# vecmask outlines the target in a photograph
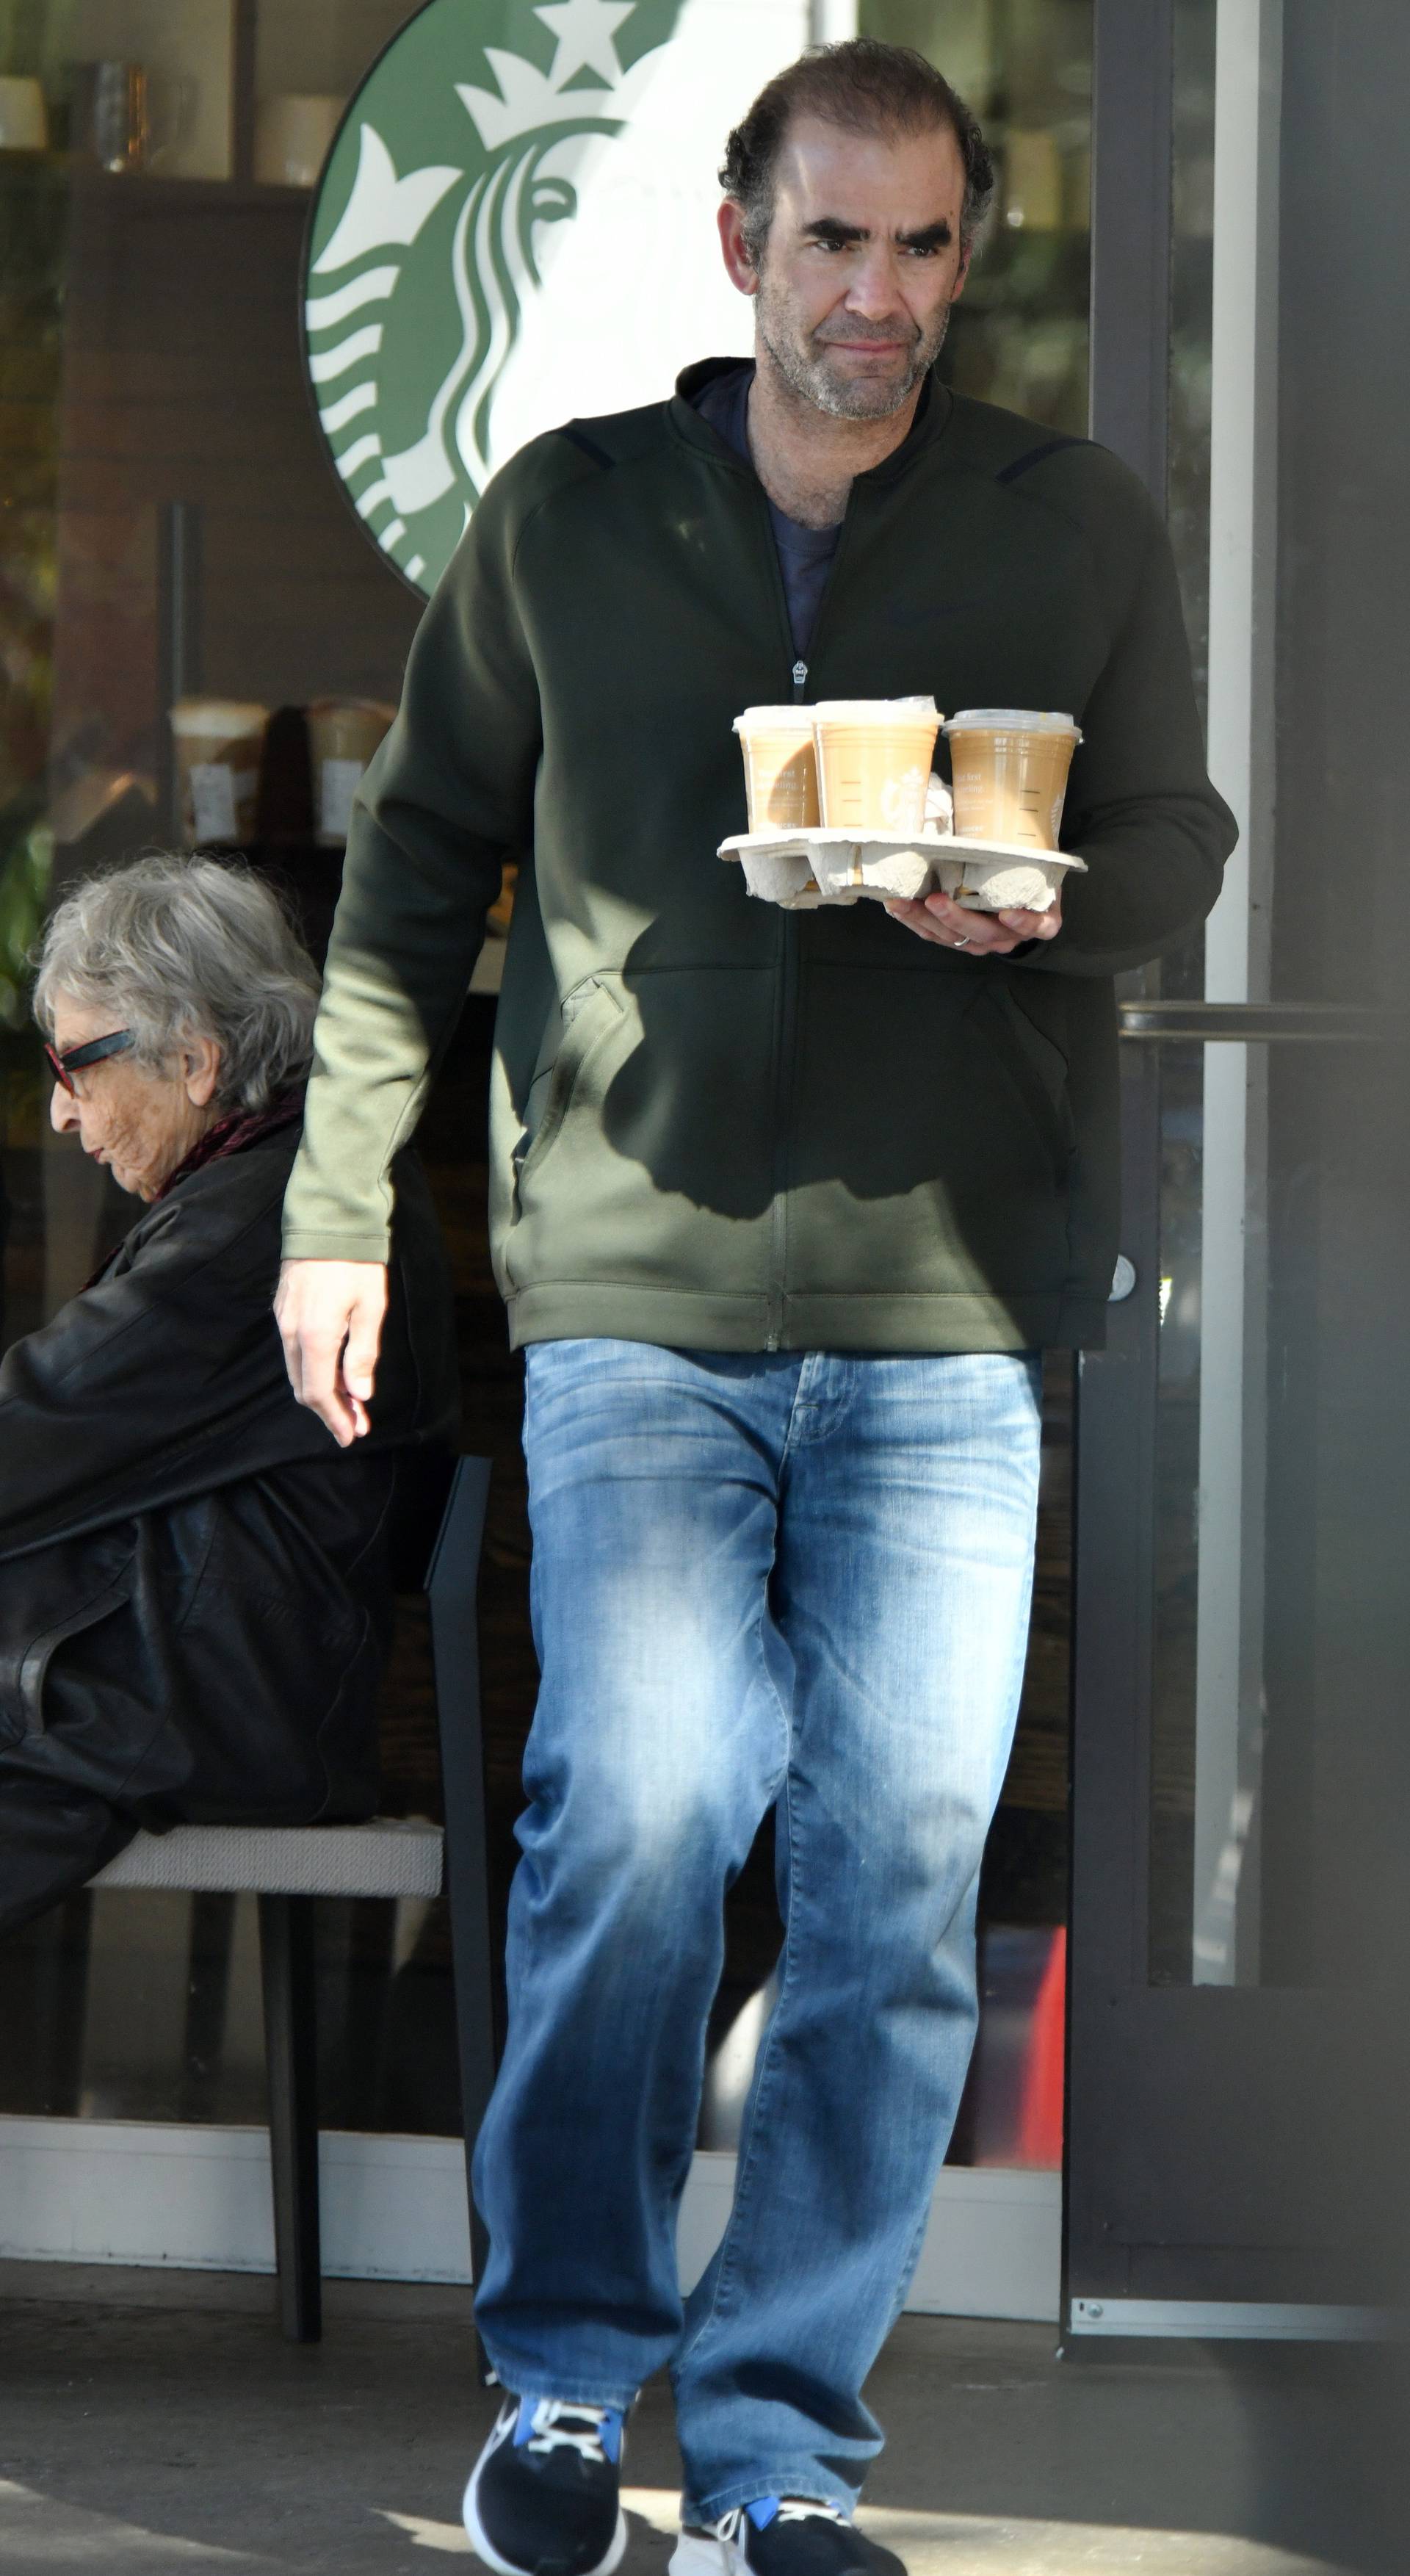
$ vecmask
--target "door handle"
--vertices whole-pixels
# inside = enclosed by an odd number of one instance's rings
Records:
[[[1138,1041],[1322,1041],[1390,1043],[1410,1035],[1405,1017],[1379,1005],[1331,1003],[1215,1003],[1196,1001],[1134,1000],[1117,1004],[1121,1038]]]

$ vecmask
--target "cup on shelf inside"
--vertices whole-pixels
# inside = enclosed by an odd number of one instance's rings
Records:
[[[157,167],[182,145],[193,121],[197,100],[196,84],[187,78],[155,73],[138,61],[110,59],[77,62],[70,68],[69,143],[74,153],[112,175],[138,175]]]
[[[179,700],[169,714],[179,792],[182,835],[188,849],[213,842],[243,845],[254,837],[261,756],[269,711],[263,705],[209,697]]]
[[[959,711],[944,727],[951,753],[955,837],[995,841],[1037,850],[1057,850],[1071,758],[1082,737],[1070,714],[1029,710],[984,708]]]
[[[1057,138],[1048,130],[1010,128],[1003,157],[1004,222],[1009,228],[1043,232],[1059,231],[1063,226],[1065,210],[1064,166]]]
[[[812,710],[817,752],[821,813],[823,825],[896,838],[922,831],[926,821],[926,797],[940,716],[932,698],[914,697],[893,699],[820,701]]]
[[[0,76],[0,150],[42,152],[47,148],[49,140],[48,116],[43,89],[39,79],[26,76]]]
[[[396,710],[391,704],[359,698],[327,697],[310,703],[307,714],[313,776],[316,841],[323,847],[339,847],[346,843],[354,797],[367,766],[392,723]]]
[[[284,93],[268,96],[257,105],[253,176],[262,183],[311,189],[317,184],[343,110],[343,99],[333,95]]]
[[[812,707],[787,704],[748,708],[734,721],[744,760],[749,829],[751,833],[773,830],[786,831],[817,827],[820,818]]]

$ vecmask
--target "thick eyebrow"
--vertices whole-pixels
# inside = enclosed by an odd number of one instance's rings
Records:
[[[823,216],[802,226],[801,231],[806,237],[824,240],[840,246],[863,242],[871,238],[869,229],[833,217]],[[901,247],[922,250],[948,246],[954,237],[949,219],[941,218],[928,226],[899,233],[894,237]]]
[[[913,231],[900,233],[895,237],[902,247],[923,250],[948,246],[953,238],[952,226],[947,218],[941,218],[931,224]]]

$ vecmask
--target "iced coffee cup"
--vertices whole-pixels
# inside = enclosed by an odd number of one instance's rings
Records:
[[[1070,761],[1081,736],[1070,715],[1014,709],[977,709],[958,712],[944,727],[951,751],[955,836],[960,839],[995,841],[1026,848],[1057,850]]]
[[[211,698],[181,700],[169,710],[174,758],[180,793],[183,839],[192,850],[207,842],[245,843],[255,831],[259,768],[268,713],[263,705]]]
[[[922,830],[926,816],[926,795],[940,718],[932,698],[822,701],[812,710],[817,747],[820,804],[824,826],[899,838]]]
[[[353,799],[366,768],[393,721],[397,710],[389,704],[356,698],[314,700],[306,711],[314,786],[317,843],[325,847],[345,845],[348,836]]]
[[[816,827],[820,821],[812,707],[789,705],[747,708],[734,722],[744,758],[749,832],[790,831]]]

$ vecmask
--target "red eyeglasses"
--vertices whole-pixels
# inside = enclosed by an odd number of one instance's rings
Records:
[[[122,1029],[103,1037],[60,1052],[45,1041],[44,1050],[57,1080],[70,1094],[76,1096],[72,1073],[107,1058],[130,1050],[134,1043],[132,1031]]]

